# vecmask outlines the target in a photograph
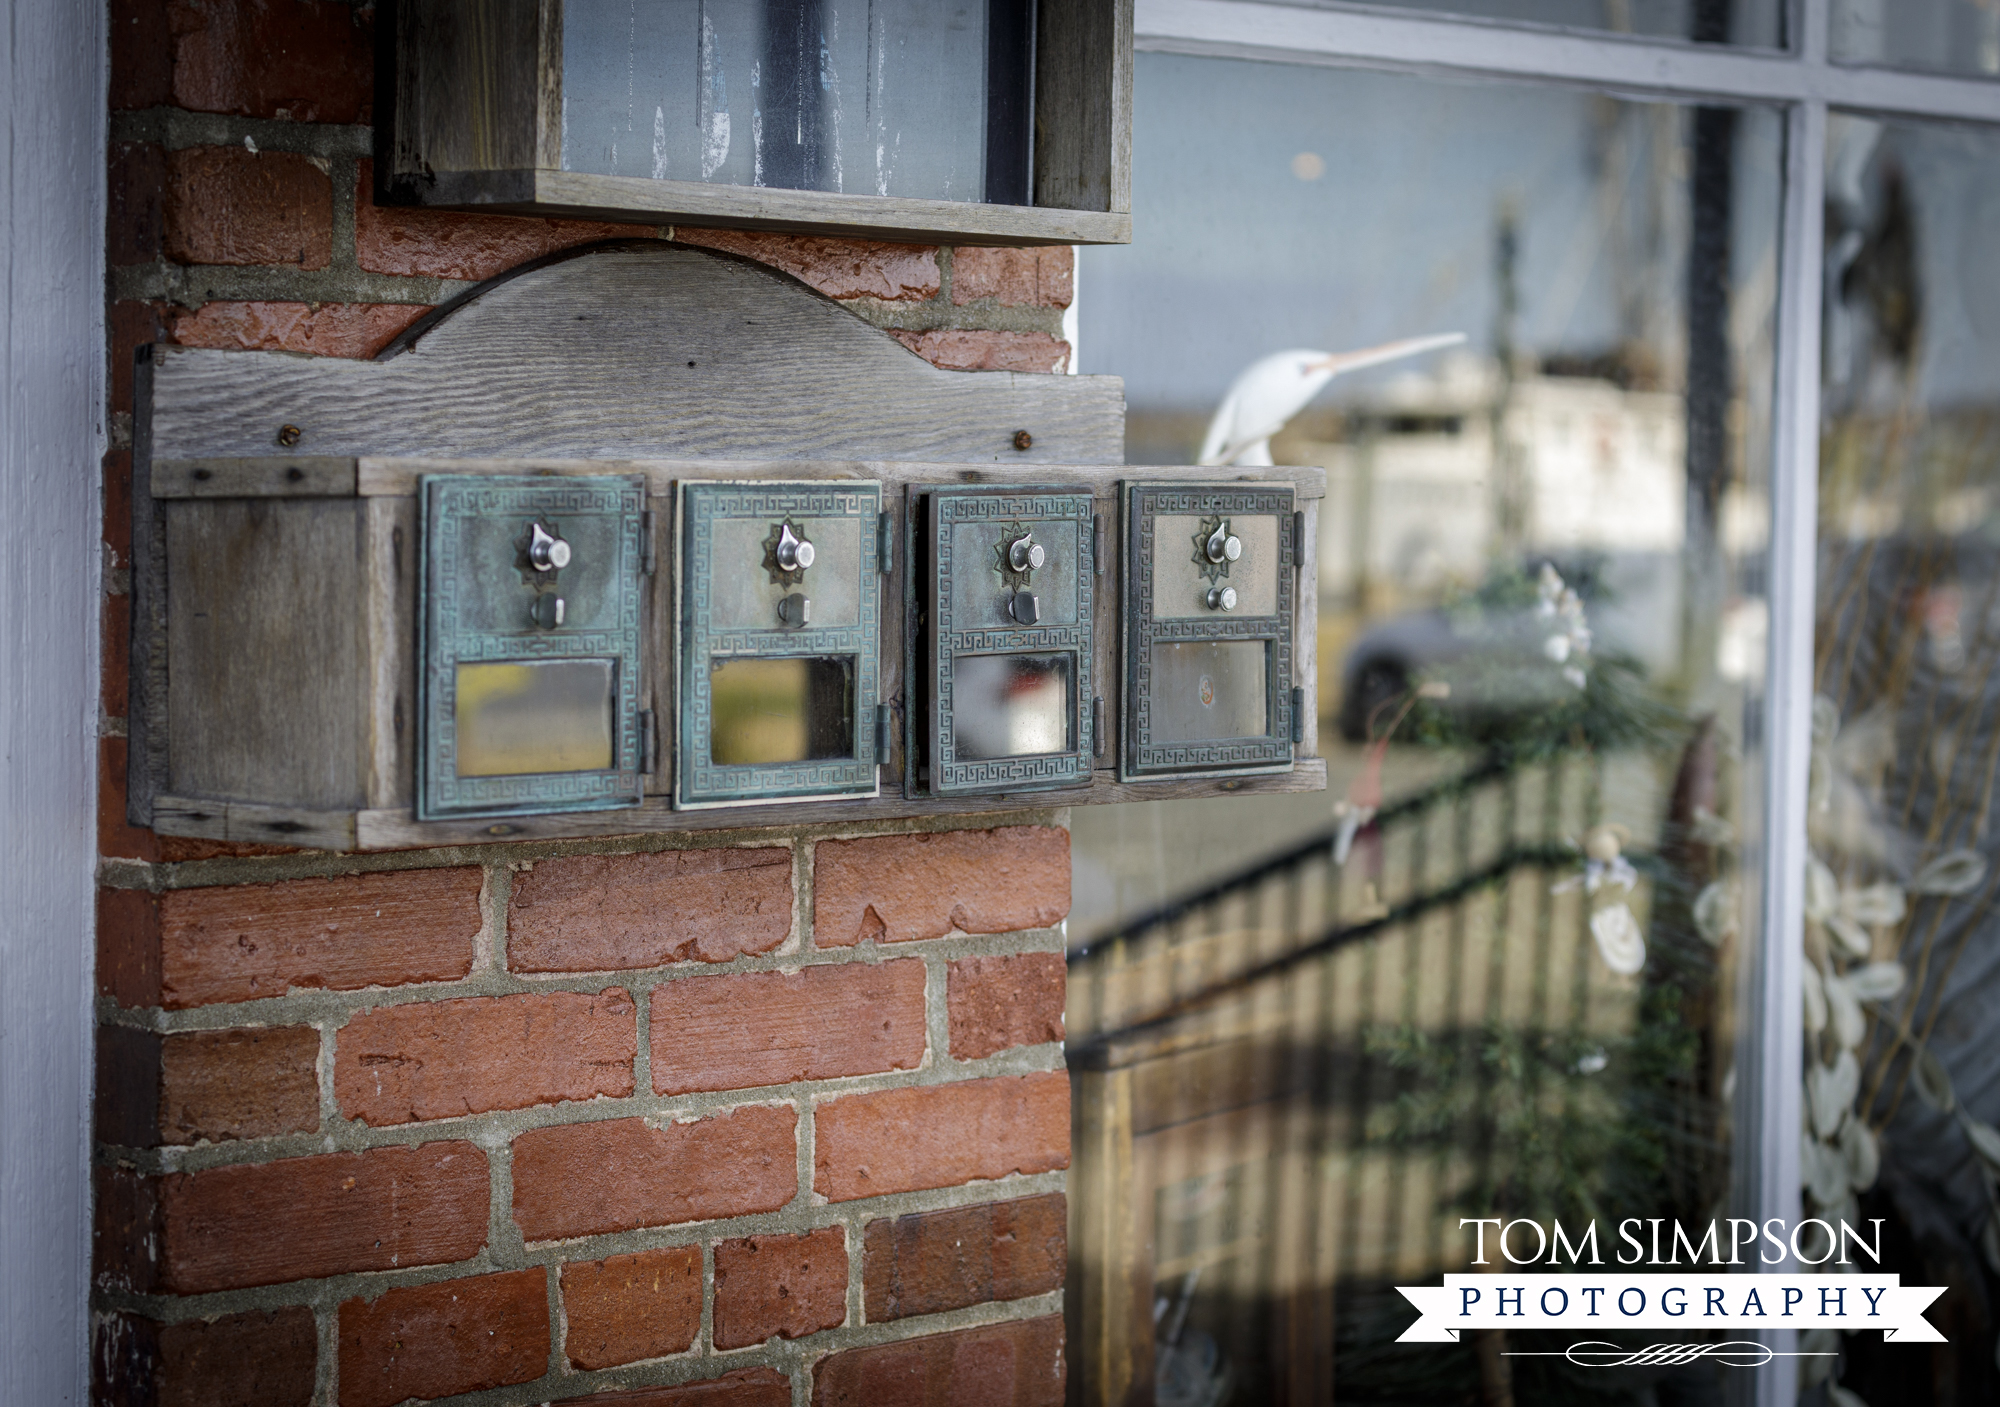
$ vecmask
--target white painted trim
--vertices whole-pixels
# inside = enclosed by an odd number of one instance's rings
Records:
[[[0,325],[5,325],[0,400],[0,654],[8,680],[0,696],[0,851],[7,869],[6,903],[0,914],[0,1347],[0,1403],[80,1405],[87,1400],[93,893],[101,571],[99,485],[104,407],[104,189],[107,93],[105,6],[69,0],[9,0],[0,38],[7,130],[0,148]]]
[[[2000,81],[1836,65],[1825,59],[1825,20],[1819,5],[1805,4],[1807,47],[1799,54],[1641,39],[1400,12],[1315,8],[1257,0],[1135,0],[1135,46],[1141,50],[1268,61],[1444,74],[1528,78],[1601,88],[1634,95],[1788,102],[1810,101],[1891,115],[1923,115],[2000,123]]]
[[[1071,375],[1081,374],[1080,361],[1080,278],[1083,246],[1072,246],[1072,298],[1062,318],[1062,336],[1071,348],[1066,372]]]

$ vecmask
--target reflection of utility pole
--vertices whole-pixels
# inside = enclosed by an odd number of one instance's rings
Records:
[[[1515,328],[1519,304],[1517,266],[1519,236],[1517,210],[1512,197],[1502,197],[1496,216],[1495,270],[1497,307],[1494,331],[1494,352],[1498,377],[1490,412],[1493,557],[1516,564],[1527,543],[1526,498],[1521,459],[1508,437],[1507,422],[1514,382],[1516,357]]]
[[[1354,564],[1354,613],[1365,619],[1374,604],[1374,574],[1369,557],[1375,543],[1375,452],[1382,440],[1382,416],[1364,411],[1358,416],[1354,444],[1354,479],[1348,501],[1347,550]]]
[[[1687,280],[1686,471],[1681,648],[1684,699],[1697,706],[1705,701],[1715,678],[1721,619],[1727,596],[1727,574],[1718,535],[1720,499],[1731,475],[1729,416],[1735,382],[1729,337],[1733,164],[1737,114],[1733,108],[1699,107],[1691,114],[1690,225]]]

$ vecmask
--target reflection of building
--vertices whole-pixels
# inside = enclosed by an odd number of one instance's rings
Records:
[[[1455,589],[1473,587],[1494,568],[1542,555],[1561,563],[1593,562],[1603,590],[1592,619],[1605,645],[1633,654],[1653,670],[1670,670],[1680,655],[1682,547],[1687,534],[1686,410],[1678,390],[1630,388],[1604,376],[1519,374],[1504,387],[1492,361],[1463,354],[1443,359],[1434,374],[1409,373],[1390,380],[1366,404],[1307,419],[1274,446],[1278,460],[1324,465],[1330,478],[1319,538],[1320,596],[1335,642],[1346,633],[1338,624],[1433,606]],[[1723,503],[1724,526],[1743,515],[1741,496],[1732,490]]]

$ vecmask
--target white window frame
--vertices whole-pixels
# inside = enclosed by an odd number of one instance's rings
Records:
[[[1780,110],[1785,122],[1785,187],[1781,222],[1769,578],[1770,630],[1762,710],[1761,961],[1755,965],[1744,1024],[1754,1034],[1738,1056],[1736,1148],[1735,1202],[1761,1219],[1801,1215],[1799,1172],[1803,1030],[1801,978],[1814,619],[1825,143],[1829,109],[1879,116],[2000,124],[2000,81],[1835,63],[1828,55],[1830,0],[1791,0],[1789,29],[1797,41],[1789,51],[1705,45],[1397,10],[1366,9],[1302,0],[1135,0],[1136,50],[1446,76],[1513,79],[1581,86],[1646,100],[1749,102]],[[1796,1359],[1781,1357],[1737,1387],[1763,1407],[1788,1407],[1797,1400]]]

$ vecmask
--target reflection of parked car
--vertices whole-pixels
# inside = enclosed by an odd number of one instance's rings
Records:
[[[1343,666],[1338,728],[1349,742],[1364,742],[1395,712],[1385,705],[1403,698],[1422,680],[1449,685],[1449,712],[1478,731],[1574,696],[1575,688],[1545,649],[1552,623],[1539,610],[1530,583],[1542,564],[1538,558],[1527,577],[1497,581],[1463,607],[1429,609],[1386,619],[1362,633],[1350,649]],[[1562,576],[1590,608],[1602,597],[1596,562],[1557,564]]]

